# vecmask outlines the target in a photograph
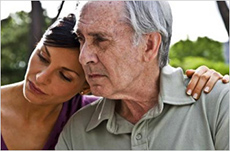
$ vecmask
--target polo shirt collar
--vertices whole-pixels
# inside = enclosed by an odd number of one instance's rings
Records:
[[[160,79],[160,90],[158,104],[143,116],[142,120],[155,117],[159,115],[162,112],[164,104],[177,105],[187,105],[196,102],[192,97],[186,95],[186,83],[189,82],[185,80],[182,69],[180,68],[174,68],[168,65],[164,67],[163,67],[161,72]],[[98,126],[101,122],[105,120],[109,120],[112,124],[108,125],[107,123],[107,129],[113,133],[115,133],[116,127],[113,127],[117,124],[115,124],[113,119],[115,115],[115,101],[117,100],[114,100],[103,98],[98,103],[94,113],[86,129],[87,132],[93,129]]]
[[[114,100],[111,100],[106,98],[102,98],[98,103],[93,115],[92,116],[90,121],[86,129],[86,131],[89,131],[93,129],[98,126],[101,122],[107,119],[109,119],[113,118],[115,108],[115,104]]]
[[[188,78],[186,81],[186,79],[181,68],[174,68],[168,65],[163,68],[162,69],[160,79],[160,96],[158,96],[162,99],[163,103],[174,105],[185,105],[190,104],[196,102],[192,97],[187,95],[186,93],[186,89],[188,81]]]

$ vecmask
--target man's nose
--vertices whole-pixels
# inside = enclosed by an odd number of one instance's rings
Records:
[[[79,60],[80,62],[83,66],[88,64],[91,63],[96,63],[98,62],[98,58],[96,50],[93,45],[89,46],[86,42],[81,48],[80,54],[79,56]]]

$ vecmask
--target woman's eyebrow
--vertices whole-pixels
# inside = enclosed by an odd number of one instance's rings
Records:
[[[73,72],[74,73],[78,76],[80,77],[80,74],[75,71],[65,67],[63,67],[61,68],[67,71]],[[44,45],[45,50],[48,56],[50,57],[50,54],[46,46]]]
[[[48,56],[50,57],[50,54],[46,46],[44,45],[45,50]]]

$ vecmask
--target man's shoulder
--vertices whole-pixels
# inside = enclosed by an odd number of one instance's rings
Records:
[[[215,124],[217,123],[221,123],[221,119],[228,119],[229,117],[229,84],[223,84],[221,80],[219,80],[215,85],[212,90],[212,91],[207,94],[203,92],[202,93],[200,97],[194,105],[197,107],[197,111],[203,110],[202,111],[202,113],[204,113],[208,120],[213,130],[215,129]]]
[[[206,94],[203,92],[202,91],[201,99],[203,99],[207,105],[212,105],[223,104],[223,103],[228,106],[229,104],[229,83],[227,84],[223,84],[221,80],[218,80],[217,82],[211,91],[207,94]]]
[[[210,92],[210,94],[217,92],[221,92],[221,91],[225,92],[229,92],[229,83],[225,84],[220,80],[219,79],[215,85],[214,84],[213,91]]]
[[[80,126],[80,125],[84,127],[85,125],[86,127],[88,123],[92,117],[92,116],[94,113],[98,104],[99,103],[101,102],[103,98],[101,98],[83,107],[74,114],[70,119],[69,124],[74,125]]]
[[[58,143],[56,146],[56,149],[61,150],[66,149],[72,149],[74,148],[70,148],[74,146],[74,144],[78,143],[79,146],[79,144],[88,143],[83,141],[83,138],[85,134],[86,128],[94,113],[96,109],[97,105],[102,99],[100,99],[86,106],[85,106],[79,110],[74,114],[72,116],[68,121],[60,135]]]

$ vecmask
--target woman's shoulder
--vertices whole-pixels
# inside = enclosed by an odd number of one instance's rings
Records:
[[[3,103],[4,101],[11,100],[14,98],[17,98],[19,95],[19,93],[22,93],[23,87],[23,82],[19,82],[17,83],[10,84],[2,86],[1,87],[1,102]]]
[[[20,86],[20,83],[14,83],[9,85],[1,86],[1,109],[2,121],[7,120],[14,120],[12,119],[17,117],[11,115],[17,115],[17,113],[15,111],[15,107],[17,107],[17,104],[14,103],[18,101],[14,101],[17,100],[23,95],[18,93],[22,93],[23,86]],[[2,122],[5,123],[7,122]]]
[[[4,85],[1,86],[1,92],[3,91],[6,92],[4,91],[9,91],[14,89],[18,87],[22,87],[23,85],[23,81],[19,82],[10,84]]]

